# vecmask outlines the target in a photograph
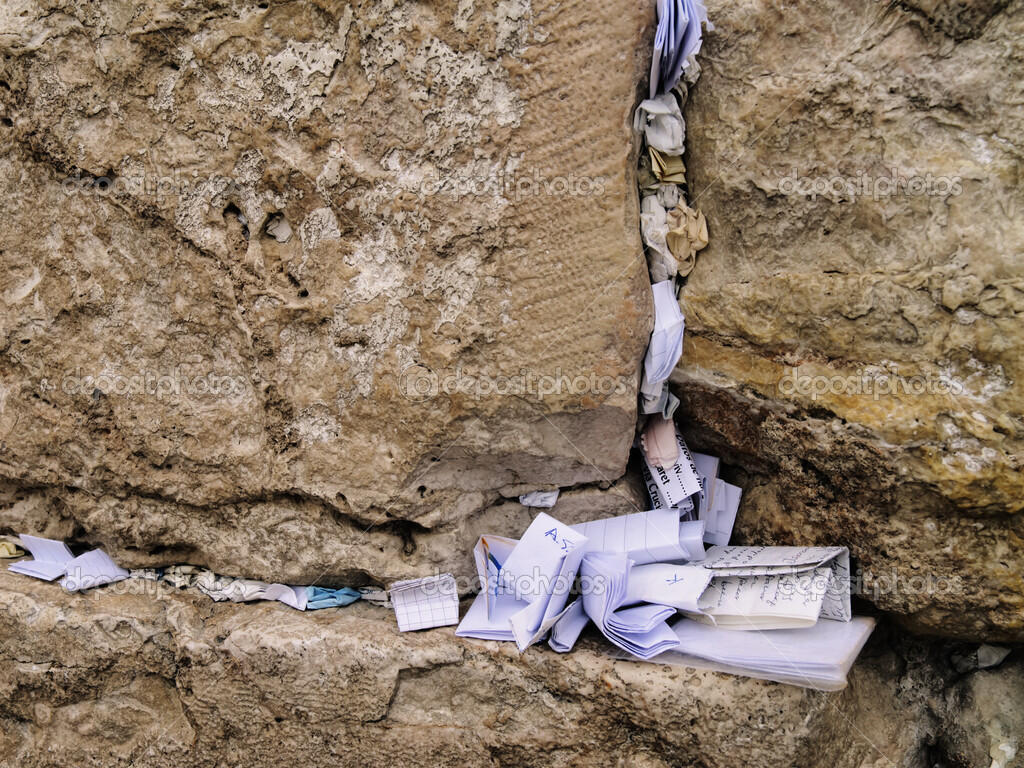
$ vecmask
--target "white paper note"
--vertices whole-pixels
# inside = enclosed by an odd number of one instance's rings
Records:
[[[627,590],[623,605],[628,605],[642,602],[670,606],[681,611],[695,612],[699,610],[699,601],[713,578],[713,573],[699,565],[680,565],[664,563],[653,563],[645,565],[636,565],[630,570]]]
[[[539,513],[500,567],[501,585],[518,599],[526,601],[529,605],[511,618],[512,630],[521,651],[542,638],[564,608],[587,544],[587,537],[544,513]]]
[[[624,555],[594,552],[584,556],[581,566],[581,587],[584,609],[607,639],[620,648],[640,658],[648,659],[678,645],[678,640],[666,623],[667,619],[676,613],[674,608],[660,605],[642,604],[631,607],[623,607],[628,591],[628,579],[632,562]]]
[[[741,630],[767,630],[809,627],[817,623],[832,572],[827,565],[807,571],[774,575],[736,576],[714,579],[699,600],[698,609],[701,620],[726,628]]]
[[[548,645],[557,652],[564,653],[571,651],[582,631],[591,620],[585,611],[582,598],[578,598],[568,606],[560,617],[552,626]]]
[[[490,598],[490,616],[488,616],[488,605],[485,601],[486,593],[482,591],[476,597],[466,615],[458,626],[455,633],[457,636],[478,638],[488,640],[509,641],[515,640],[510,624],[512,616],[527,607],[527,603],[517,600],[510,594],[501,594]]]
[[[703,539],[704,525],[701,521],[681,522],[679,511],[674,509],[658,509],[578,524],[572,528],[587,537],[586,552],[608,552],[624,554],[638,564],[667,561],[690,560],[701,560],[704,556]]]
[[[446,574],[396,582],[390,585],[389,593],[400,631],[408,631],[458,624],[458,600],[457,587],[452,574]]]
[[[673,94],[667,93],[641,102],[634,114],[634,130],[644,133],[647,144],[666,154],[679,156],[684,154],[685,124],[678,102]]]
[[[849,552],[846,547],[757,546],[714,546],[709,549],[703,566],[712,569],[717,577],[776,575],[804,573],[826,565],[830,570],[830,575],[821,607],[820,617],[841,621],[849,621],[851,617]]]
[[[721,480],[714,480],[714,492],[710,500],[710,505],[703,519],[706,519],[704,539],[706,543],[714,545],[724,546],[728,544],[731,536],[741,499],[742,491],[738,486],[732,485]]]
[[[552,491],[534,491],[519,496],[520,503],[528,507],[550,508],[554,507],[559,496],[559,489]]]
[[[118,566],[106,553],[98,548],[77,557],[68,562],[66,566],[66,574],[60,585],[69,591],[79,591],[106,584],[120,581],[129,577],[129,571]]]
[[[644,360],[643,377],[641,388],[642,393],[653,396],[660,394],[662,383],[667,380],[682,354],[682,348],[685,323],[675,295],[674,280],[666,280],[652,285],[655,315],[655,324]]]

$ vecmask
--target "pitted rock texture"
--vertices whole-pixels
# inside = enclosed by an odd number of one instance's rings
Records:
[[[610,660],[600,640],[583,638],[582,647],[565,656],[537,646],[521,656],[512,644],[458,639],[449,628],[399,634],[389,609],[358,603],[343,609],[301,613],[278,604],[219,605],[200,595],[166,590],[160,583],[131,580],[77,595],[2,571],[0,575],[0,766],[218,766],[222,765],[425,766],[705,766],[712,768],[834,765],[843,768],[874,766],[924,768],[944,754],[964,754],[984,741],[981,736],[947,731],[942,752],[934,747],[947,711],[940,654],[926,646],[889,645],[881,629],[852,670],[847,690],[826,693],[689,668]]]
[[[235,575],[303,582],[341,583],[359,573],[380,581],[462,561],[485,509],[533,487],[608,484],[624,473],[635,421],[636,377],[650,327],[650,297],[638,233],[631,112],[645,67],[654,10],[646,3],[615,1],[470,3],[291,3],[5,4],[0,11],[0,200],[0,303],[0,466],[3,530],[58,533],[103,546],[125,566],[190,561]]]
[[[853,5],[801,2],[782,10],[774,2],[709,2],[716,31],[707,37],[700,80],[686,106],[690,200],[707,215],[711,236],[681,294],[688,334],[674,382],[685,403],[680,422],[695,444],[741,467],[746,494],[736,530],[749,543],[848,543],[861,569],[864,594],[918,631],[969,639],[1024,640],[1024,474],[1024,399],[1021,387],[1024,296],[1021,158],[1019,84],[1024,76],[1024,6],[1019,2],[921,3]]]

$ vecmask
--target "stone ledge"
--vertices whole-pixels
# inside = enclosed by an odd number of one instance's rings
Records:
[[[922,721],[918,709],[901,706],[890,677],[901,664],[891,650],[873,644],[855,668],[846,691],[830,694],[686,668],[616,661],[603,656],[600,638],[588,639],[568,656],[537,647],[520,656],[512,644],[459,639],[450,628],[398,634],[391,611],[360,602],[343,610],[300,613],[278,604],[217,604],[201,596],[155,588],[152,582],[130,581],[81,595],[66,594],[61,588],[0,571],[0,665],[2,685],[0,761],[1,766],[342,765],[605,765],[654,766],[908,765]]]

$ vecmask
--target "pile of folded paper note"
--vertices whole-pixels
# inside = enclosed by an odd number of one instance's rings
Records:
[[[291,586],[248,579],[219,576],[209,569],[188,565],[130,571],[120,567],[101,549],[93,549],[76,557],[64,542],[22,534],[17,542],[32,555],[32,560],[18,560],[7,567],[10,571],[48,581],[60,578],[60,584],[69,591],[80,591],[133,578],[161,582],[178,589],[193,589],[217,601],[246,602],[260,600],[276,600],[298,610],[310,610],[347,605],[359,599],[387,602],[385,590],[371,587],[356,589],[344,587],[338,589],[316,586]],[[10,558],[25,555],[11,542],[5,542],[8,546],[0,550],[0,556]]]
[[[481,535],[473,552],[482,588],[455,632],[459,636],[516,642],[521,652],[547,636],[550,647],[560,653],[570,651],[589,622],[627,656],[664,663],[702,666],[823,689],[841,688],[849,668],[873,627],[872,619],[851,617],[848,549],[841,547],[775,547],[714,545],[705,552],[701,535],[702,521],[685,521],[686,514],[676,506],[569,526],[541,512],[519,540]],[[699,498],[692,501],[697,509],[704,506]]]

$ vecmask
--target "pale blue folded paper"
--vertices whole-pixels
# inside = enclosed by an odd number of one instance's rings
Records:
[[[308,598],[306,605],[306,610],[313,610],[325,608],[346,606],[360,599],[361,593],[354,589],[347,587],[336,589],[314,586],[306,587]]]

